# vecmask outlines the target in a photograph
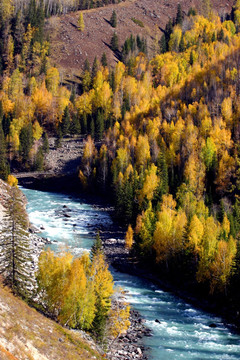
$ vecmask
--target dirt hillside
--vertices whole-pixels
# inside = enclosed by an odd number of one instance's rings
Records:
[[[128,0],[115,5],[109,5],[105,7],[83,11],[85,30],[81,33],[77,28],[77,21],[79,13],[72,13],[58,17],[53,17],[48,20],[46,26],[46,30],[50,37],[52,46],[51,55],[52,60],[60,69],[62,75],[70,80],[73,79],[73,75],[80,75],[85,60],[87,57],[91,66],[96,55],[100,61],[103,51],[107,56],[108,64],[113,66],[117,60],[109,46],[114,30],[117,33],[120,47],[131,33],[136,36],[137,34],[146,37],[150,56],[154,53],[154,43],[156,38],[160,39],[162,33],[160,29],[164,29],[169,18],[174,18],[176,15],[178,2],[180,3],[184,13],[188,12],[189,8],[194,7],[200,10],[201,6],[201,1],[193,0]],[[230,13],[234,0],[225,1],[212,0],[213,8],[222,16],[227,13]],[[117,25],[116,29],[112,28],[109,22],[114,9],[117,14]],[[139,20],[145,25],[142,27],[135,23],[132,18]]]
[[[57,360],[80,360],[103,359],[96,350],[92,350],[93,344],[82,337],[87,335],[85,335],[62,328],[61,326],[39,314],[36,310],[30,308],[22,301],[12,295],[8,289],[4,288],[0,285],[0,359],[3,360]]]

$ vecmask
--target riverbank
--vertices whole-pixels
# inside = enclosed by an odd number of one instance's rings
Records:
[[[228,326],[229,328],[229,322],[237,325],[237,317],[226,308],[217,308],[215,303],[203,297],[197,297],[191,292],[182,287],[175,284],[172,284],[164,279],[159,279],[151,268],[147,267],[145,263],[143,269],[136,258],[130,257],[128,251],[125,249],[124,244],[125,229],[120,227],[116,223],[104,230],[104,225],[100,223],[100,225],[94,230],[92,226],[88,230],[93,231],[100,230],[100,234],[103,241],[105,252],[108,258],[109,263],[113,265],[115,269],[128,274],[136,275],[140,278],[145,279],[151,283],[156,284],[159,288],[167,291],[177,296],[191,304],[198,309],[202,309],[210,313],[215,314],[223,318]],[[44,186],[38,179],[37,186],[38,189],[46,191],[48,190],[56,192],[56,186],[55,189],[48,188],[49,183],[54,184],[54,179],[59,192],[67,193],[72,196],[73,188],[69,186],[69,178],[64,178],[64,176],[60,178],[45,179]],[[96,208],[100,208],[108,213],[113,214],[113,208],[109,207],[106,199],[102,204],[100,196],[97,200],[95,196],[89,196],[84,194],[84,197],[87,202],[90,200],[91,205]],[[34,180],[30,187],[32,189],[36,188],[36,184]],[[62,184],[61,189],[57,186],[60,182]],[[237,329],[233,326],[234,331]],[[81,193],[81,201],[83,201]],[[209,321],[209,325],[215,326],[212,325]]]
[[[181,358],[190,359],[197,357],[203,359],[209,359],[209,351],[212,359],[218,359],[227,354],[237,360],[240,349],[239,336],[226,328],[221,320],[213,315],[202,312],[175,296],[170,292],[164,292],[163,288],[145,280],[143,276],[136,276],[118,271],[110,267],[116,286],[125,289],[125,299],[132,307],[138,311],[145,320],[145,325],[152,330],[152,337],[145,337],[140,341],[148,348],[147,355],[152,359],[164,359],[168,360]],[[29,201],[28,213],[33,224],[39,228],[41,224],[45,229],[42,236],[47,237],[53,242],[52,248],[57,250],[61,246],[63,239],[76,256],[86,249],[90,250],[97,229],[101,230],[100,235],[104,242],[105,238],[114,250],[114,257],[118,253],[119,244],[125,252],[125,256],[129,257],[124,248],[124,237],[126,229],[119,227],[117,223],[110,218],[109,213],[113,213],[113,209],[107,204],[96,201],[89,203],[80,195],[79,199],[73,194],[68,193],[44,192],[23,189]],[[119,249],[118,262],[128,263]],[[135,259],[130,259],[134,266],[138,265]],[[213,323],[217,324],[216,329],[209,325]],[[66,211],[68,217],[63,216]]]
[[[220,306],[215,301],[203,296],[199,297],[195,296],[194,293],[183,287],[178,286],[168,281],[158,277],[152,268],[148,264],[144,264],[144,268],[137,258],[132,255],[125,247],[124,235],[119,238],[115,238],[107,239],[104,234],[102,234],[104,250],[107,257],[112,266],[118,271],[139,277],[146,280],[162,289],[175,295],[192,305],[196,308],[218,316],[223,320],[226,326],[236,333],[240,333],[240,318],[238,313],[226,306]],[[215,327],[215,324],[211,323],[210,322],[209,327]]]
[[[145,325],[143,320],[138,312],[132,309],[130,315],[130,320],[131,324],[128,330],[116,340],[114,342],[110,349],[107,353],[107,357],[112,360],[136,360],[138,359],[147,360],[147,349],[144,348],[142,340],[144,336],[151,336],[151,332]],[[123,237],[124,233],[123,230],[114,226],[108,229],[106,224],[103,222],[97,227],[89,222],[88,221],[85,225],[93,235],[99,229],[103,235],[105,232],[106,239],[109,239],[113,236]],[[55,215],[65,226],[70,223],[76,211],[64,203],[62,206],[54,210]],[[28,186],[34,189],[33,183],[37,184],[36,187],[41,187],[41,190],[46,190],[45,185],[49,183],[48,179],[47,181],[42,183],[40,179],[30,174],[30,175],[25,182],[33,186]],[[92,198],[91,201],[92,206],[96,211],[107,212],[113,212],[113,208],[108,206],[104,203],[94,202]],[[45,231],[44,221],[40,226],[40,222],[35,229],[34,225],[31,227],[31,231],[35,237],[35,233]],[[57,242],[49,238],[44,234],[44,239],[42,240],[39,236],[39,243],[43,241],[53,245],[55,246]],[[55,189],[53,190],[59,189],[60,185],[65,183],[64,182],[63,178],[57,179],[55,177]],[[73,224],[73,234],[78,225],[74,219]],[[52,187],[54,183],[54,178],[49,179]],[[73,199],[73,193],[66,198]],[[94,222],[98,217],[98,215],[94,215]],[[111,343],[113,339],[109,339],[109,343]],[[25,184],[20,181],[21,186]]]
[[[146,360],[148,359],[146,346],[145,348],[143,344],[142,340],[144,336],[151,336],[151,330],[146,327],[143,320],[140,315],[135,309],[131,309],[130,313],[130,317],[129,319],[131,324],[127,332],[119,336],[117,340],[111,346],[107,353],[107,358],[111,360],[132,360],[137,359]]]

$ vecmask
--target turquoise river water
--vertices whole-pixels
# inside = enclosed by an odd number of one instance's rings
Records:
[[[240,359],[240,335],[233,333],[228,327],[224,325],[221,319],[195,308],[177,297],[140,278],[126,274],[117,272],[112,269],[113,276],[116,284],[124,288],[127,292],[127,300],[134,309],[138,310],[146,321],[146,326],[152,329],[153,336],[144,338],[144,343],[149,349],[149,360],[155,360],[196,359],[201,360],[206,359],[227,360]],[[95,236],[94,231],[100,226],[106,229],[112,222],[110,215],[99,207],[95,207],[78,198],[62,194],[32,190],[21,188],[28,200],[27,210],[32,224],[43,229],[41,235],[50,239],[53,243],[52,248],[56,250],[60,247],[67,245],[75,256],[91,248]],[[71,217],[67,218],[60,215],[64,205],[70,209]],[[212,322],[218,326],[214,328],[208,327]],[[157,318],[160,323],[154,322]]]

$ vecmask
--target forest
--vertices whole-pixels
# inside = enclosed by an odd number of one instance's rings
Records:
[[[202,13],[192,9],[184,16],[180,4],[176,10],[176,18],[170,19],[157,46],[157,54],[152,59],[148,58],[147,44],[143,38],[130,36],[122,45],[112,49],[121,59],[114,68],[109,68],[104,54],[100,62],[96,59],[91,67],[86,59],[80,86],[70,88],[61,85],[58,69],[51,64],[49,58],[51,44],[44,37],[44,19],[51,14],[65,11],[82,8],[79,1],[32,1],[26,6],[20,1],[2,1],[0,11],[1,38],[0,59],[1,68],[0,113],[0,177],[6,180],[11,169],[39,170],[43,168],[48,135],[55,134],[59,139],[68,134],[82,134],[86,137],[82,160],[79,166],[79,189],[86,191],[109,193],[114,200],[116,216],[128,230],[126,234],[126,245],[142,264],[151,265],[156,273],[174,283],[183,284],[198,293],[206,294],[239,310],[240,246],[240,153],[239,142],[240,132],[239,121],[240,87],[240,1],[237,0],[232,10],[225,19],[221,19],[214,11],[208,1],[204,0]],[[86,269],[86,280],[91,270]]]

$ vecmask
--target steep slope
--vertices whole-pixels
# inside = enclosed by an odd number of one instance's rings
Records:
[[[131,34],[147,38],[148,54],[151,57],[155,52],[156,39],[159,40],[162,34],[161,29],[164,29],[166,24],[170,18],[174,18],[176,15],[178,2],[180,3],[185,15],[192,6],[201,10],[201,2],[194,0],[179,1],[173,0],[168,1],[162,0],[141,0],[137,1],[133,0],[128,1],[119,4],[83,11],[83,15],[85,24],[85,30],[81,33],[77,28],[77,20],[80,12],[67,14],[60,17],[52,17],[47,21],[46,28],[51,40],[51,56],[53,63],[56,63],[63,75],[67,74],[67,79],[72,80],[74,75],[80,75],[84,62],[87,57],[91,66],[95,56],[100,60],[103,53],[107,55],[108,62],[112,67],[116,63],[117,59],[110,48],[110,41],[115,31],[118,34],[120,48],[126,39]],[[213,7],[223,18],[228,13],[230,13],[234,0],[218,2],[217,0],[212,1]],[[109,22],[114,9],[117,14],[117,28],[112,28]],[[133,18],[142,22],[143,28],[132,20]]]
[[[56,360],[60,360],[64,359],[75,360],[102,359],[97,350],[93,350],[94,344],[90,341],[83,338],[83,334],[65,329],[51,320],[44,317],[21,300],[15,297],[8,289],[1,286],[0,289],[0,359],[4,360],[7,359]]]

